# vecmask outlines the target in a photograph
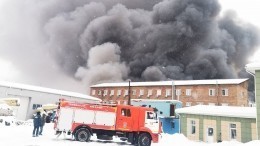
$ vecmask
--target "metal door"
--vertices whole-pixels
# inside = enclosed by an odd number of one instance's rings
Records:
[[[208,127],[207,130],[206,134],[207,132],[207,142],[209,143],[213,143],[214,141],[214,129],[212,127]]]

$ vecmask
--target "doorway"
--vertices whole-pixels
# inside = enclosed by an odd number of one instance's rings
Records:
[[[207,130],[206,134],[207,132],[207,143],[213,143],[214,141],[214,129],[212,127],[208,127]]]

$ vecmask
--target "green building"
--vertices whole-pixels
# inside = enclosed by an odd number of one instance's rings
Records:
[[[181,133],[185,135],[188,139],[196,141],[203,141],[209,143],[215,142],[235,140],[241,142],[248,142],[257,139],[256,128],[256,107],[244,107],[222,106],[198,105],[197,106],[187,107],[179,109],[176,109],[176,113],[179,114],[180,120]]]
[[[254,76],[255,82],[255,94],[256,110],[256,117],[257,133],[257,137],[259,141],[260,139],[260,63],[250,63],[252,64],[247,64],[246,67],[247,72],[248,72]]]

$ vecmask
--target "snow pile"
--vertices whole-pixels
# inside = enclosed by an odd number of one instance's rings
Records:
[[[16,123],[16,125],[22,125],[33,126],[33,119],[30,119],[26,121],[21,120],[17,120]]]
[[[187,138],[182,134],[175,134],[171,135],[167,134],[162,134],[162,136],[158,144],[152,144],[155,146],[174,146],[172,145],[179,146],[255,146],[260,145],[260,141],[258,140],[252,141],[247,143],[243,143],[236,141],[224,141],[220,143],[209,143],[192,141]]]
[[[1,102],[0,105],[0,116],[12,116],[13,115],[13,111],[11,107],[10,106],[3,102]]]
[[[16,120],[14,116],[0,116],[0,126],[12,126],[16,124]]]
[[[154,145],[170,146],[174,146],[172,145],[179,146],[185,146],[190,145],[194,146],[193,144],[195,143],[189,140],[182,134],[172,134],[174,135],[166,134],[161,134],[161,136],[159,140],[159,143]],[[201,144],[200,142],[199,144]]]

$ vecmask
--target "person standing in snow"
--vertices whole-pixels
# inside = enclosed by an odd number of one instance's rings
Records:
[[[42,135],[44,124],[45,126],[46,118],[46,113],[43,113],[42,117],[41,118],[41,124],[39,128],[39,135]]]
[[[39,110],[34,117],[33,120],[34,127],[33,132],[33,137],[37,136],[35,137],[37,137],[39,133],[39,128],[41,125],[41,116]]]

